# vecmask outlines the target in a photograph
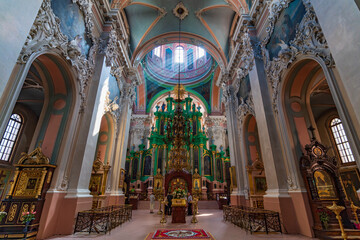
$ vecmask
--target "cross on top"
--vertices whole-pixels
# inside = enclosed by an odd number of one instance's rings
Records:
[[[311,124],[309,128],[308,129],[310,132],[311,130],[311,136],[312,134],[311,139],[311,140],[315,140],[315,131],[314,133],[315,129]]]

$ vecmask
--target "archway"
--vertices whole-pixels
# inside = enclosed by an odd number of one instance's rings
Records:
[[[255,116],[249,114],[245,121],[244,126],[244,142],[246,153],[247,159],[247,163],[246,167],[247,171],[249,184],[249,188],[250,206],[257,208],[264,208],[263,197],[267,188],[265,172],[264,167],[262,160],[261,151],[259,140],[257,125]]]
[[[337,191],[335,200],[341,205],[349,208],[349,203],[343,192],[347,192],[344,186],[344,179],[340,175],[349,175],[345,181],[348,187],[349,195],[357,196],[355,192],[350,193],[350,189],[351,185],[348,184],[349,179],[353,178],[354,185],[360,186],[360,181],[358,175],[358,171],[343,127],[336,125],[337,132],[335,133],[332,128],[332,123],[334,119],[339,119],[337,124],[341,124],[337,105],[334,100],[333,92],[329,86],[334,79],[326,79],[328,69],[324,68],[320,60],[316,61],[313,59],[304,59],[295,63],[286,75],[283,91],[284,109],[285,117],[287,120],[289,136],[291,136],[291,144],[294,148],[293,154],[295,159],[300,159],[303,153],[307,153],[307,144],[315,144],[315,139],[324,145],[333,147],[327,152],[326,161],[331,161],[331,157],[335,157],[334,168],[335,173],[329,175],[334,179],[330,179],[327,185],[332,185],[338,181],[343,181],[338,187],[334,187]],[[308,197],[312,212],[312,216],[317,230],[321,230],[320,219],[319,213],[324,205],[331,205],[332,202],[328,199],[314,197],[308,180],[305,174],[303,179],[299,181],[299,185],[307,190]],[[343,216],[345,222],[349,222],[352,217],[344,211]],[[338,139],[344,139],[347,141],[342,141],[339,146]],[[343,154],[351,156],[343,160]],[[342,151],[345,145],[347,146],[346,151]],[[341,137],[336,137],[341,133]],[[314,129],[309,128],[311,125]],[[304,165],[302,169],[304,172]]]

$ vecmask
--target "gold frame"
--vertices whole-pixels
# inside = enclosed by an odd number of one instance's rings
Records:
[[[124,186],[125,176],[125,171],[126,173],[125,169],[122,169],[121,167],[120,171],[119,184],[119,188],[121,188],[121,190]]]
[[[46,168],[27,168],[29,169],[24,169],[20,171],[14,190],[13,195],[14,198],[37,198],[41,193],[41,192],[47,171]],[[36,180],[35,185],[33,188],[28,189],[29,185],[29,180]]]

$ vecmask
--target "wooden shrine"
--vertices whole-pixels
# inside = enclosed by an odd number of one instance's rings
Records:
[[[264,168],[263,162],[260,160],[258,156],[257,156],[256,160],[249,166],[247,166],[248,177],[249,181],[250,193],[249,192],[250,198],[250,203],[251,207],[264,209],[264,199],[265,191],[267,190],[267,186]]]
[[[109,171],[111,167],[108,165],[104,165],[104,164],[101,160],[99,154],[98,155],[96,159],[93,164],[91,177],[90,180],[89,187],[90,193],[93,197],[93,201],[92,206],[93,209],[103,207],[105,203],[104,203],[106,198],[105,193],[108,174]]]
[[[350,222],[355,219],[350,207],[351,203],[347,199],[340,181],[340,176],[338,162],[334,157],[329,157],[327,154],[328,148],[323,145],[313,138],[310,144],[305,145],[306,153],[300,158],[300,166],[307,190],[312,213],[314,220],[314,229],[316,236],[322,237],[324,232],[339,229],[339,225],[335,215],[327,210],[327,206],[331,206],[334,200],[337,205],[344,206],[345,210],[341,212],[342,221],[346,229],[353,229],[354,225]],[[329,221],[326,223],[320,219],[324,219],[323,215],[328,217]]]
[[[28,237],[33,237],[37,234],[41,214],[45,199],[46,193],[50,186],[52,176],[56,166],[49,163],[49,158],[43,154],[40,147],[37,147],[31,154],[23,153],[21,158],[16,165],[16,169],[13,181],[11,181],[11,187],[6,199],[2,201],[0,211],[8,212],[7,214],[0,223],[0,239],[4,236],[3,234],[7,235],[10,240],[12,235],[16,238],[17,234],[22,234],[22,236],[16,239],[22,238],[24,236],[23,232],[24,226],[22,213],[36,210],[35,219],[30,222],[28,226],[28,233],[25,239]]]

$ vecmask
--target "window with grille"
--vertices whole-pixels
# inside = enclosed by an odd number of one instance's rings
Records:
[[[346,135],[341,121],[339,118],[335,118],[331,120],[330,126],[337,148],[338,152],[340,156],[342,163],[347,163],[354,162],[355,160],[352,152]]]
[[[22,124],[22,120],[19,114],[12,114],[9,121],[4,134],[1,140],[0,147],[0,160],[7,161],[9,161],[9,159],[13,150]]]

